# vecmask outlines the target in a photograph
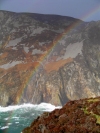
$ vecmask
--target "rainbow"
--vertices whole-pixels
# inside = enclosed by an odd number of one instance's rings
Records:
[[[80,19],[85,21],[97,13],[100,12],[100,5],[99,4],[87,12],[83,14],[80,18]]]
[[[76,22],[72,24],[66,29],[65,29],[63,33],[57,36],[53,43],[52,47],[50,47],[47,51],[47,53],[43,56],[42,57],[40,61],[40,62],[44,62],[43,61],[51,52],[53,48],[57,45],[60,40],[64,38],[64,36],[66,36],[73,28],[77,28],[82,22],[83,21],[78,20],[76,21],[74,21]],[[100,10],[100,5],[99,5],[97,6],[96,6],[87,13],[82,15],[81,18],[81,20],[86,20],[90,17],[96,13]],[[26,87],[33,76],[37,70],[40,66],[39,63],[31,73],[27,80],[27,81],[22,90],[23,90],[22,92],[21,90],[20,97],[21,98],[23,92],[24,92],[24,88],[26,88]],[[33,3],[37,5],[37,3],[40,4],[38,2],[40,1],[36,1]],[[20,101],[20,99],[18,100]],[[2,3],[3,5],[3,2]]]
[[[65,29],[63,33],[58,36],[57,37],[54,41],[52,45],[51,43],[51,47],[47,50],[47,53],[43,56],[42,57],[40,61],[41,62],[43,62],[46,57],[51,53],[52,49],[54,49],[60,40],[62,40],[66,34],[67,34],[72,30],[70,29],[78,28],[76,27],[81,26],[79,25],[83,23],[83,21],[78,20],[76,21],[69,26],[69,27]],[[93,15],[100,10],[100,5],[96,6],[87,13],[82,16],[81,19],[81,20],[85,20]],[[19,102],[24,91],[24,88],[26,88],[26,87],[30,81],[32,77],[40,66],[40,64],[38,64],[35,69],[36,70],[33,70],[28,79],[25,86],[24,87],[23,89],[22,87],[22,90],[19,97],[20,97],[19,100]]]
[[[51,53],[52,49],[54,49],[60,40],[62,40],[66,34],[68,34],[71,30],[72,29],[76,28],[83,22],[79,20],[78,20],[76,21],[69,26],[69,27],[65,29],[63,33],[56,37],[56,38],[52,43],[50,48],[48,49],[46,54],[42,56],[41,60],[39,61],[42,62],[43,62],[46,57]],[[20,101],[20,100],[25,88],[26,88],[31,79],[37,70],[37,68],[38,70],[40,66],[39,62],[38,64],[28,77],[26,82],[25,82],[24,86],[22,86],[20,93],[19,93],[17,98],[16,101],[18,104]],[[100,10],[100,5],[99,5],[97,6],[96,6],[92,9],[87,12],[89,13],[84,14],[81,16],[81,20],[86,20],[87,19],[96,13]],[[40,1],[34,1],[34,5],[35,3],[36,5],[39,4]]]
[[[49,45],[52,46],[48,48],[46,54],[42,56],[39,62],[40,62],[42,63],[47,56],[51,53],[52,49],[54,49],[57,45],[59,41],[63,39],[66,34],[70,32],[71,29],[75,28],[81,24],[83,22],[79,20],[75,21],[77,22],[71,24],[69,27],[64,30],[64,32],[57,36],[55,40]],[[27,86],[31,79],[35,73],[39,68],[41,64],[39,63],[38,63],[34,70],[32,71],[30,75],[27,79],[26,83],[25,83],[24,87],[23,87],[19,90],[21,90],[18,94],[18,98],[17,96],[16,102],[19,103],[22,96],[24,92],[24,90]]]
[[[42,57],[40,61],[43,62],[46,57],[51,53],[52,49],[54,49],[60,40],[64,38],[64,36],[70,32],[72,30],[70,29],[76,28],[83,22],[79,20],[76,21],[76,22],[72,24],[66,29],[65,29],[63,33],[58,36],[57,37],[53,43],[52,43],[50,48],[48,49],[46,54],[43,56]],[[24,86],[22,86],[21,90],[20,95],[17,96],[20,97],[16,100],[17,102],[18,103],[19,103],[22,96],[24,92],[24,90],[27,86],[31,79],[34,75],[37,70],[37,68],[38,70],[40,66],[39,62],[38,64],[35,68],[27,78],[27,81],[25,82]],[[99,5],[97,6],[96,6],[92,9],[88,11],[88,13],[82,15],[80,19],[82,20],[86,20],[93,15],[95,15],[100,9],[100,5]],[[14,113],[14,112],[10,115],[12,116]]]

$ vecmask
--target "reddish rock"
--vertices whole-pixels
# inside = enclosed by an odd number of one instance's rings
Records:
[[[99,113],[100,105],[100,97],[95,98],[85,99],[84,99],[73,101],[68,102],[63,108],[59,109],[57,109],[49,113],[44,113],[33,122],[30,127],[25,128],[22,133],[57,133],[100,133],[100,117],[98,111]]]

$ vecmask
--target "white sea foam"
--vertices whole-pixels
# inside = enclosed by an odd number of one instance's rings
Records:
[[[33,104],[28,103],[28,104],[17,105],[13,106],[3,107],[0,106],[0,119],[2,123],[0,123],[1,124],[0,129],[3,130],[8,130],[8,127],[10,131],[11,130],[13,131],[9,133],[17,132],[18,129],[18,133],[19,133],[19,129],[20,131],[20,132],[26,127],[30,125],[31,121],[33,121],[34,120],[44,112],[46,112],[44,111],[48,112],[52,111],[57,108],[61,108],[62,107],[58,106],[57,107],[49,103],[42,103],[37,105],[36,103],[35,105]],[[2,121],[3,119],[3,123]]]
[[[51,111],[52,111],[57,108],[61,108],[61,106],[57,106],[57,107],[49,103],[42,103],[37,105],[36,103],[35,105],[33,104],[28,103],[28,104],[17,105],[13,106],[3,107],[0,106],[0,112],[4,112],[13,111],[19,109],[23,109],[27,110],[31,108],[34,108],[36,110]]]
[[[3,120],[8,120],[10,118],[6,118]]]
[[[20,117],[13,117],[11,118],[17,119]]]
[[[15,122],[17,124],[20,122]]]
[[[38,105],[36,105],[36,109],[39,109],[37,110],[42,109],[45,111],[51,111],[57,108],[61,108],[61,106],[57,106],[57,107],[49,103],[42,103]]]
[[[21,119],[18,117],[12,117],[12,119],[17,120]]]
[[[5,126],[0,129],[3,129],[10,128],[8,127],[10,126]]]

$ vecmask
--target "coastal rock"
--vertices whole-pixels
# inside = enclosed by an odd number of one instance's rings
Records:
[[[17,13],[5,11],[0,11],[0,106],[6,106],[16,104],[29,103],[38,104],[42,102],[50,103],[56,105],[64,105],[67,101],[72,100],[83,98],[95,97],[100,95],[100,49],[100,33],[99,35],[100,27],[100,21],[94,22],[84,22],[80,20],[73,18],[64,16],[54,15],[47,15],[27,13]]]
[[[72,101],[70,101],[64,105],[61,109],[57,109],[49,113],[47,113],[46,117],[43,117],[45,113],[41,116],[34,120],[31,125],[23,130],[22,133],[34,133],[32,132],[39,133],[73,133],[71,132],[78,133],[100,133],[100,113],[98,113],[100,110],[100,97],[96,97],[96,98],[83,99]]]

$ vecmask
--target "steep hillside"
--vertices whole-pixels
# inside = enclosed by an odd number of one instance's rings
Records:
[[[100,22],[89,22],[87,23],[80,20],[74,18],[56,15],[48,15],[25,13],[17,13],[4,11],[0,11],[0,105],[5,106],[13,104],[17,104],[30,102],[34,104],[44,102],[48,102],[52,104],[59,105],[63,105],[69,100],[99,96],[100,94],[100,48],[99,41],[100,43],[100,37],[99,33],[100,27]]]
[[[30,127],[25,128],[22,133],[34,133],[32,132],[39,133],[100,133],[100,97],[95,98],[85,99],[84,99],[72,101],[68,102],[63,108],[59,109],[57,109],[49,113],[47,112],[44,113],[33,122],[30,126]]]

